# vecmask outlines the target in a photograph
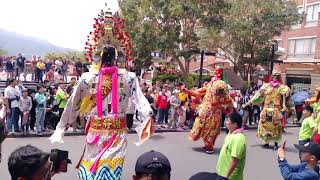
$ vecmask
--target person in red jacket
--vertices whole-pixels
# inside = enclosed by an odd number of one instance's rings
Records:
[[[165,116],[165,112],[168,104],[168,98],[165,93],[166,91],[165,87],[164,89],[163,87],[162,90],[159,94],[157,98],[157,105],[159,110],[159,114],[158,123],[161,124],[162,124]]]

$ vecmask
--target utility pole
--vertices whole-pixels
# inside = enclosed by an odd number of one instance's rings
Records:
[[[204,56],[206,55],[210,56],[214,56],[216,55],[215,51],[214,53],[207,52],[206,54],[204,50],[202,50],[201,53],[200,69],[199,79],[198,86],[200,89],[202,86],[202,80],[203,70],[203,66]]]
[[[274,58],[275,54],[275,51],[278,51],[278,44],[277,43],[273,43],[272,46],[271,62],[271,63],[270,67],[271,65],[270,70],[270,75],[271,75],[274,67],[274,63],[275,59],[274,61],[275,56]]]
[[[199,77],[198,88],[201,88],[202,84],[202,81],[201,83],[202,79],[203,68],[204,54],[205,54],[203,49],[201,52],[200,70],[200,74]]]

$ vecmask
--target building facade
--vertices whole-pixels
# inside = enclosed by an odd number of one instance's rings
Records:
[[[303,15],[303,19],[300,23],[295,25],[288,32],[283,32],[281,36],[274,38],[277,40],[279,47],[284,48],[284,53],[281,59],[283,63],[274,65],[279,66],[283,74],[283,79],[293,90],[297,89],[298,90],[302,88],[304,89],[307,88],[313,91],[316,87],[320,85],[320,12],[320,0],[298,0],[298,11]]]

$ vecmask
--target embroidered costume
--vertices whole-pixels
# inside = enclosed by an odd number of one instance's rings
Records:
[[[121,179],[121,175],[127,146],[127,141],[126,137],[128,132],[126,121],[126,113],[129,101],[134,105],[143,121],[136,129],[141,143],[150,137],[154,130],[153,125],[152,110],[149,103],[141,91],[138,80],[134,73],[128,72],[123,68],[119,68],[113,64],[113,60],[121,58],[116,56],[117,53],[115,48],[109,45],[106,46],[98,39],[109,38],[115,33],[119,33],[119,29],[114,29],[117,27],[117,23],[123,20],[117,16],[105,16],[103,13],[97,20],[99,28],[105,30],[93,36],[95,43],[87,43],[91,48],[85,53],[89,60],[97,59],[97,57],[92,57],[91,53],[95,52],[94,49],[103,49],[101,55],[101,63],[97,63],[91,68],[90,72],[83,74],[77,84],[68,102],[54,133],[49,139],[53,142],[58,142],[62,143],[62,137],[66,128],[76,121],[78,116],[82,117],[86,116],[88,120],[85,128],[86,140],[84,151],[78,166],[79,170],[78,176],[82,180],[110,180]],[[121,49],[128,53],[127,48]],[[126,46],[122,43],[120,49]]]
[[[192,129],[189,134],[189,139],[195,141],[199,140],[201,136],[203,140],[205,145],[205,149],[207,153],[213,153],[213,146],[217,137],[220,133],[221,120],[222,116],[222,112],[229,108],[233,108],[233,101],[229,95],[228,90],[228,85],[224,81],[220,80],[222,75],[222,69],[218,68],[215,73],[215,75],[210,82],[206,84],[201,88],[193,91],[189,90],[185,90],[189,95],[202,98],[202,102],[197,108],[198,114],[196,118]]]
[[[286,97],[289,95],[290,91],[289,87],[281,84],[280,76],[280,72],[275,70],[272,74],[272,80],[268,83],[263,84],[259,90],[252,98],[249,102],[242,106],[245,107],[251,104],[258,103],[256,104],[263,103],[263,108],[260,114],[260,118],[258,126],[258,132],[257,134],[260,139],[266,143],[265,146],[269,146],[269,142],[274,142],[276,147],[278,146],[278,142],[282,139],[282,126],[281,122],[283,117],[283,112],[287,111],[286,101]]]

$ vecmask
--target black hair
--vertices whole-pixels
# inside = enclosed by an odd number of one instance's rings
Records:
[[[307,105],[306,107],[305,105],[303,109],[309,111],[312,115],[313,111],[313,108],[311,106]]]
[[[19,148],[12,152],[8,160],[8,168],[11,175],[11,179],[13,180],[17,180],[18,177],[30,178],[31,180],[32,175],[38,170],[47,162],[49,158],[49,154],[45,153],[34,146],[28,145]]]
[[[43,88],[43,85],[42,84],[38,84],[37,87],[37,91],[39,91],[39,89]]]
[[[46,79],[45,81],[44,79],[44,84],[46,84],[46,83],[50,82],[50,81]]]
[[[108,66],[112,66],[114,62],[115,58],[115,56],[116,52],[114,47],[104,47],[103,49],[103,53],[101,59],[101,66],[105,65]]]
[[[236,112],[232,112],[229,116],[229,118],[232,123],[236,123],[239,129],[242,125],[242,118],[240,114]]]
[[[76,80],[76,78],[74,77],[72,77],[71,80]]]
[[[14,78],[10,78],[12,79],[8,79],[10,80],[8,82],[10,86],[16,79]]]

